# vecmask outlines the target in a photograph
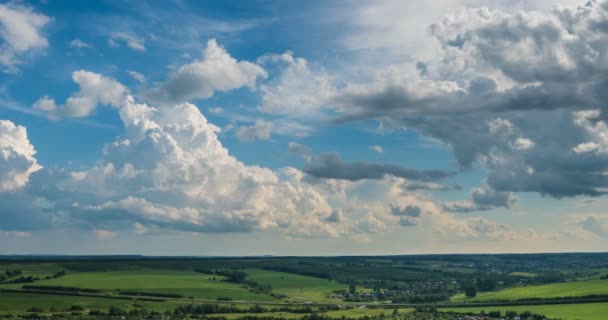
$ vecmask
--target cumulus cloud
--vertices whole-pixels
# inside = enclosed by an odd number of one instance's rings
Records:
[[[203,53],[202,59],[180,66],[176,71],[172,73],[168,80],[156,87],[143,91],[144,96],[152,100],[172,103],[188,101],[195,99],[205,99],[210,97],[217,91],[224,92],[243,87],[254,89],[257,79],[267,77],[266,71],[259,65],[246,61],[238,61],[234,58],[213,39],[207,41],[207,46]]]
[[[488,169],[488,186],[499,192],[534,192],[559,198],[580,195],[598,196],[605,193],[608,181],[602,173],[608,170],[608,155],[605,151],[605,84],[608,80],[605,65],[608,44],[602,28],[608,18],[606,2],[592,1],[576,8],[559,8],[549,12],[533,11],[508,11],[466,8],[449,13],[431,26],[430,30],[438,44],[437,57],[430,56],[419,64],[395,65],[382,68],[368,81],[347,84],[330,99],[339,115],[337,123],[369,119],[380,120],[384,128],[404,128],[416,131],[423,136],[441,141],[451,148],[457,161],[463,169],[471,168],[476,161]],[[424,72],[419,71],[421,65],[425,65]]]
[[[312,176],[320,178],[337,179],[351,180],[372,179],[381,179],[387,175],[414,180],[427,181],[434,181],[442,179],[450,175],[450,173],[442,170],[416,170],[390,164],[380,164],[363,161],[359,161],[349,162],[343,161],[337,153],[327,153],[319,156],[316,162],[307,163],[303,171]]]
[[[565,231],[563,233],[566,237],[587,240],[600,239],[608,237],[608,221],[605,214],[582,214],[574,214],[570,215],[570,220],[564,224],[570,227]]]
[[[9,199],[2,199],[3,206],[16,209],[0,213],[9,223],[2,227],[8,231],[26,231],[57,226],[87,229],[104,239],[112,238],[123,231],[149,232],[153,230],[169,230],[185,232],[246,232],[256,230],[270,230],[296,237],[362,237],[366,234],[395,230],[403,226],[429,223],[445,233],[461,234],[463,221],[443,212],[433,201],[409,193],[403,176],[424,181],[443,178],[447,173],[439,171],[417,171],[394,166],[337,162],[349,168],[363,168],[365,178],[346,174],[353,180],[317,178],[297,169],[289,167],[276,170],[247,165],[232,156],[217,137],[220,129],[209,122],[195,105],[189,103],[167,104],[157,107],[146,104],[128,93],[124,93],[110,103],[117,111],[126,131],[103,148],[102,157],[92,166],[78,171],[58,170],[44,170],[23,190]],[[291,142],[289,148],[305,157],[313,153],[306,147]],[[102,83],[114,80],[95,74],[89,74]],[[467,234],[479,236],[474,229]]]
[[[262,100],[259,110],[265,113],[292,117],[296,116],[301,117],[312,117],[319,114],[319,108],[326,106],[326,103],[334,93],[335,89],[329,75],[323,71],[315,71],[311,69],[307,60],[299,57],[294,57],[293,52],[286,52],[279,55],[266,55],[257,60],[262,64],[278,64],[280,67],[279,75],[269,83],[261,85]]]
[[[413,205],[406,205],[405,207],[395,206],[391,206],[391,213],[396,216],[400,217],[399,224],[405,226],[411,226],[420,224],[420,219],[422,214],[422,210],[420,207]]]
[[[444,203],[444,209],[448,211],[461,212],[480,211],[491,210],[497,208],[510,208],[514,206],[517,201],[517,199],[512,192],[505,192],[497,191],[486,185],[481,188],[474,188],[471,192],[470,197],[471,199],[466,201],[448,202]]]
[[[98,105],[105,105],[115,107],[115,108],[121,105],[124,98],[128,91],[122,84],[98,74],[83,70],[73,72],[72,77],[73,81],[79,85],[80,90],[69,97],[63,105],[57,105],[54,99],[45,96],[36,101],[32,108],[46,112],[51,119],[57,119],[65,117],[72,118],[79,118],[88,116],[95,112]]]
[[[25,127],[15,125],[13,122],[6,120],[0,120],[0,192],[13,191],[24,187],[28,182],[31,175],[43,168],[38,163],[35,157],[36,152],[33,145],[29,141]]]
[[[266,140],[270,139],[273,127],[272,123],[267,121],[259,120],[252,125],[248,126],[241,126],[236,129],[236,136],[240,141],[245,142],[251,142],[257,140]]]
[[[15,71],[16,65],[23,63],[20,59],[23,55],[33,50],[46,48],[48,45],[48,40],[41,32],[42,28],[49,23],[50,18],[42,14],[34,12],[31,8],[19,5],[10,4],[0,4],[0,39],[2,40],[0,44],[0,64],[4,66],[7,71]]]
[[[330,235],[336,234],[335,227],[322,221],[334,211],[322,195],[312,187],[302,182],[303,175],[294,169],[287,168],[278,172],[263,168],[245,165],[230,155],[217,138],[219,128],[209,123],[196,106],[187,103],[157,108],[138,102],[131,96],[127,95],[120,104],[118,111],[126,129],[126,134],[104,148],[103,157],[95,167],[82,171],[72,172],[58,184],[62,189],[77,193],[94,195],[94,201],[85,198],[77,207],[69,208],[74,214],[74,219],[85,219],[103,225],[103,229],[112,229],[108,226],[138,223],[144,226],[198,232],[229,231],[243,231],[261,229],[290,230],[295,233],[321,234]]]
[[[145,40],[134,35],[128,33],[122,32],[114,32],[110,34],[108,40],[108,44],[112,47],[119,47],[120,43],[124,43],[128,47],[134,50],[139,51],[146,51],[145,44]]]

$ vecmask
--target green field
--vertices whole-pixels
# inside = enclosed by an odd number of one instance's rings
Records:
[[[526,277],[528,278],[530,277],[534,277],[538,276],[537,274],[529,272],[512,272],[508,274],[512,276]]]
[[[512,300],[536,298],[550,298],[577,297],[589,295],[599,295],[608,294],[608,280],[591,280],[589,281],[577,281],[533,286],[509,288],[492,292],[488,292],[478,293],[476,297],[472,298],[466,298],[462,295],[457,295],[452,298],[453,301],[463,302],[476,301],[495,301]]]
[[[332,319],[352,319],[366,317],[408,320],[432,319],[441,320],[453,319],[455,315],[448,313],[433,314],[432,309],[436,304],[447,306],[450,300],[464,308],[451,309],[458,312],[503,311],[530,312],[547,315],[549,319],[578,320],[597,320],[608,313],[608,292],[608,280],[598,279],[608,273],[608,254],[543,254],[539,255],[466,255],[366,257],[316,257],[158,258],[120,257],[82,259],[4,260],[0,264],[0,318],[11,315],[23,318],[35,317],[34,313],[68,319],[95,319],[96,315],[86,316],[92,309],[113,316],[141,317],[156,316],[152,311],[173,313],[175,319],[195,319],[205,316],[217,316],[232,320],[247,316],[261,320],[265,317],[282,317],[286,319],[300,319],[311,312],[318,312]],[[595,295],[596,304],[574,299],[563,304],[493,307],[494,302],[530,299],[581,297]],[[460,294],[467,285],[480,285],[480,279],[494,279],[503,289],[492,292],[478,292],[475,298],[469,299]],[[350,285],[356,285],[356,292],[348,295],[346,301],[330,298],[335,291],[350,291]],[[403,303],[399,318],[392,316],[394,306],[384,305],[388,301]],[[49,290],[43,293],[7,292],[2,289],[23,290],[25,285],[33,286],[30,290]],[[142,296],[167,295],[153,300],[137,297],[140,292]]]
[[[574,304],[552,305],[517,306],[499,307],[485,307],[461,308],[441,309],[441,311],[468,312],[478,313],[482,310],[487,312],[497,310],[503,313],[508,310],[519,312],[528,311],[535,313],[542,314],[552,319],[569,320],[603,320],[607,319],[608,311],[608,303],[589,303],[587,304]]]
[[[342,317],[355,318],[359,318],[367,316],[378,316],[382,314],[389,316],[393,313],[393,309],[378,309],[358,308],[350,309],[331,311],[329,311],[322,314],[338,319]],[[217,314],[213,316],[222,316],[228,319],[237,319],[244,316],[255,316],[259,317],[266,316],[283,317],[289,319],[299,319],[305,315],[300,313],[278,312],[272,313],[239,313]],[[410,313],[414,309],[402,308],[398,310],[400,314]]]
[[[56,312],[63,311],[75,305],[81,306],[86,310],[96,309],[97,310],[106,310],[113,305],[125,309],[132,309],[134,302],[149,309],[159,311],[170,310],[179,304],[168,301],[163,303],[153,302],[148,302],[103,298],[85,297],[57,295],[20,293],[6,292],[0,292],[0,314],[5,313],[12,313],[23,312],[34,306],[43,309],[45,313],[50,312],[52,307]]]
[[[143,270],[134,270],[110,272],[71,272],[60,278],[36,281],[34,285],[47,286],[55,286],[74,287],[90,289],[99,289],[103,291],[115,293],[119,290],[125,290],[142,292],[180,294],[186,297],[215,300],[219,297],[229,297],[235,300],[268,301],[277,300],[269,295],[254,293],[238,284],[221,281],[225,278],[216,275],[215,280],[209,275],[189,271],[165,270]],[[19,289],[20,284],[0,285],[0,287]]]
[[[347,290],[348,286],[330,280],[293,274],[287,273],[255,269],[248,269],[243,271],[249,275],[248,278],[263,284],[267,284],[271,286],[273,292],[285,295],[296,301],[327,301],[330,294],[336,290]]]

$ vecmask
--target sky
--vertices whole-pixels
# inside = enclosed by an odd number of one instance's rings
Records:
[[[276,255],[372,255],[395,254],[600,251],[608,246],[608,45],[608,1],[443,0],[413,1],[81,1],[0,1],[0,254]]]

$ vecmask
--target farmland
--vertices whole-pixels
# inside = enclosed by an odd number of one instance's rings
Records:
[[[587,281],[578,281],[532,286],[509,288],[492,292],[485,292],[477,294],[475,298],[466,298],[462,295],[456,296],[452,301],[503,301],[542,298],[557,298],[580,297],[598,295],[608,295],[608,281],[604,280],[591,280]]]
[[[605,276],[608,269],[608,254],[552,254],[548,255],[447,255],[425,256],[347,257],[160,258],[132,256],[124,257],[78,257],[25,259],[20,257],[5,257],[0,263],[0,316],[77,318],[126,316],[172,319],[187,319],[201,317],[245,320],[284,319],[324,320],[333,319],[384,318],[407,319],[455,319],[460,314],[510,310],[530,316],[526,311],[553,319],[574,320],[596,319],[608,311],[608,281]],[[492,313],[482,319],[494,319],[497,313]]]
[[[551,319],[570,320],[605,320],[608,313],[608,303],[594,303],[590,304],[574,304],[552,305],[517,306],[499,307],[486,307],[464,308],[460,308],[440,309],[443,311],[451,311],[463,313],[478,313],[483,310],[486,312],[497,310],[503,314],[509,310],[520,312],[529,311],[545,315]]]

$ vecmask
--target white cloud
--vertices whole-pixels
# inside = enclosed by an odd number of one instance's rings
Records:
[[[450,224],[462,224],[461,220],[442,212],[433,202],[418,194],[410,194],[405,179],[387,176],[381,179],[352,181],[314,178],[297,169],[287,168],[276,170],[247,165],[230,155],[217,136],[220,129],[207,121],[195,105],[187,103],[171,104],[155,107],[137,101],[136,97],[126,94],[112,103],[125,127],[125,134],[104,147],[101,159],[91,168],[48,176],[54,188],[43,191],[43,196],[52,194],[53,206],[46,206],[44,217],[56,217],[53,223],[91,226],[95,230],[117,232],[136,229],[139,233],[154,230],[174,230],[186,232],[211,232],[273,230],[295,237],[356,237],[385,230],[395,230],[403,225],[429,224],[448,233],[458,234]],[[404,219],[391,213],[392,207],[408,208],[407,206],[421,208],[416,216],[409,215],[407,223]],[[91,73],[91,78],[120,85],[113,80]],[[289,149],[302,150],[306,148],[292,143]],[[473,230],[468,233],[478,236]]]
[[[36,158],[34,157],[36,152],[33,146],[28,139],[26,128],[15,124],[7,120],[0,120],[0,192],[12,191],[24,187],[29,181],[30,175],[42,168],[37,162]]]
[[[73,39],[73,40],[69,42],[70,47],[75,48],[90,48],[91,46],[91,45],[79,39]]]
[[[73,72],[72,77],[73,81],[79,85],[80,90],[69,97],[66,101],[64,105],[57,105],[53,99],[45,96],[36,101],[32,108],[46,112],[51,119],[58,119],[63,117],[74,118],[79,118],[88,116],[95,112],[98,105],[104,105],[117,107],[123,104],[123,100],[128,91],[123,85],[113,80],[97,74],[82,70]]]
[[[0,64],[5,66],[8,71],[14,71],[17,65],[21,63],[20,56],[32,50],[46,48],[48,45],[48,40],[41,32],[42,27],[49,23],[50,18],[42,14],[37,13],[28,7],[12,4],[0,4],[0,40]]]
[[[279,65],[280,71],[279,75],[269,83],[259,86],[262,93],[262,101],[259,109],[261,112],[292,117],[303,117],[319,116],[320,108],[325,107],[330,98],[334,94],[335,90],[332,84],[329,75],[322,70],[318,71],[312,71],[307,60],[303,58],[295,58],[291,52],[287,52],[279,55],[266,55],[257,60],[263,64],[268,64]]]
[[[515,149],[520,150],[524,150],[532,148],[535,146],[535,143],[529,139],[525,138],[517,138],[514,143],[513,146]]]
[[[375,146],[371,146],[370,149],[378,153],[383,153],[384,151],[382,147],[378,145],[373,145]]]
[[[136,71],[130,70],[126,72],[134,79],[140,83],[145,83],[146,81],[146,79],[144,75]]]
[[[209,112],[213,114],[222,114],[224,111],[224,109],[220,107],[211,107],[213,108],[209,108]]]
[[[146,51],[145,44],[145,39],[136,36],[128,33],[122,32],[114,32],[110,34],[108,40],[108,44],[112,47],[117,47],[122,42],[128,47],[134,50],[139,51]]]
[[[203,58],[181,66],[172,74],[168,80],[157,87],[146,90],[143,95],[152,100],[172,103],[190,101],[194,99],[205,99],[210,97],[217,91],[224,92],[244,87],[254,89],[257,79],[267,77],[266,71],[257,64],[246,61],[238,61],[234,58],[222,47],[218,45],[215,39],[207,41],[207,46],[203,53]]]
[[[608,183],[603,173],[608,171],[606,132],[605,92],[601,89],[607,81],[605,69],[607,38],[603,36],[608,18],[606,2],[589,1],[577,8],[556,8],[551,11],[494,10],[485,8],[452,10],[429,28],[438,46],[416,66],[416,62],[378,66],[371,78],[351,82],[339,90],[332,100],[339,114],[338,123],[375,119],[385,128],[413,130],[426,137],[440,141],[451,148],[458,163],[465,170],[479,162],[488,170],[487,184],[498,192],[536,192],[558,198],[580,195],[598,196],[607,193]],[[545,3],[539,6],[522,4],[524,9],[530,7],[547,8]],[[499,7],[510,6],[506,3],[495,3]],[[388,2],[394,7],[400,7],[397,2]],[[586,111],[600,107],[594,114]]]
[[[273,127],[272,123],[261,120],[257,120],[253,125],[249,126],[241,126],[236,129],[236,136],[240,141],[245,142],[251,142],[257,140],[266,140],[270,139]]]

